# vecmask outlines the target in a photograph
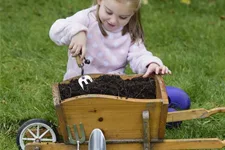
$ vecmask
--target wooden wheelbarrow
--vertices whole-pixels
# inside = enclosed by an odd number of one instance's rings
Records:
[[[168,114],[168,99],[164,82],[161,76],[155,74],[154,78],[156,85],[156,99],[141,99],[127,98],[107,95],[93,94],[83,95],[61,100],[59,91],[58,84],[53,85],[53,98],[58,120],[58,131],[63,140],[61,141],[54,140],[49,142],[44,142],[40,139],[33,143],[28,143],[24,146],[26,150],[75,150],[77,147],[77,141],[79,141],[79,150],[88,150],[88,141],[89,136],[94,129],[97,128],[101,129],[105,137],[107,146],[107,150],[158,150],[181,149],[208,149],[217,148],[217,149],[225,147],[225,140],[223,141],[217,138],[180,139],[165,139],[166,122],[170,122],[188,120],[200,118],[205,118],[217,113],[225,113],[225,107],[217,108],[209,110],[201,109],[196,109],[183,111],[169,112]],[[141,75],[122,75],[122,79],[130,79]],[[94,79],[101,75],[90,75]],[[42,130],[42,135],[45,133]],[[69,83],[66,81],[62,83]]]

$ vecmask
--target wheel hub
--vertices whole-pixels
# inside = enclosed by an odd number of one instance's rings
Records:
[[[36,138],[34,142],[39,143],[41,143],[41,139],[37,138],[37,140]]]

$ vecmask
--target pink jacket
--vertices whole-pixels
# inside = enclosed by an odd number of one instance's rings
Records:
[[[124,74],[124,71],[127,64],[129,62],[131,68],[134,73],[142,74],[146,72],[146,66],[151,63],[154,62],[160,65],[163,65],[162,61],[158,58],[152,55],[152,53],[146,50],[145,44],[141,42],[132,43],[130,36],[128,33],[122,36],[121,29],[119,31],[111,32],[106,31],[108,35],[107,37],[104,37],[101,32],[98,25],[95,14],[96,14],[96,6],[92,7],[78,12],[72,16],[65,19],[59,19],[55,21],[50,30],[49,34],[51,39],[58,45],[69,45],[72,37],[76,34],[81,31],[86,31],[87,35],[87,51],[85,57],[90,60],[91,64],[84,64],[84,74],[93,74],[97,73],[106,74]],[[68,56],[67,71],[64,76],[64,80],[77,76],[81,75],[81,70],[78,66],[75,60],[68,51]]]

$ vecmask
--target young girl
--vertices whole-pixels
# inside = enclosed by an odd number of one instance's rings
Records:
[[[146,49],[143,42],[143,33],[139,18],[139,11],[141,0],[98,0],[96,5],[90,8],[81,11],[72,16],[65,19],[59,19],[53,24],[50,30],[50,37],[57,45],[69,45],[67,71],[64,77],[64,80],[80,75],[80,69],[77,65],[75,60],[73,57],[81,53],[81,59],[85,57],[90,60],[90,64],[84,66],[84,74],[100,73],[109,74],[123,74],[128,61],[132,70],[136,73],[145,73],[143,77],[147,77],[154,72],[157,74],[166,74],[171,73],[167,67],[163,65],[162,61],[158,58],[154,56],[148,51]]]
[[[52,26],[49,34],[51,39],[58,45],[68,45],[68,58],[67,71],[64,76],[64,80],[80,75],[80,69],[78,66],[74,57],[80,54],[81,61],[85,57],[90,60],[90,65],[84,65],[84,74],[91,74],[95,73],[108,74],[124,74],[125,68],[128,62],[133,72],[139,74],[144,74],[143,77],[148,77],[151,73],[160,74],[171,74],[171,72],[162,62],[158,57],[153,56],[151,52],[147,51],[144,42],[143,32],[140,20],[140,14],[141,0],[95,0],[93,6],[87,9],[81,10],[72,16],[65,19],[58,19]],[[177,95],[180,95],[179,91]],[[185,106],[187,109],[189,106]]]

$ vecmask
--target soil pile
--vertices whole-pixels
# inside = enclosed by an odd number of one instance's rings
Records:
[[[99,77],[92,80],[94,81],[84,86],[84,90],[81,88],[78,82],[78,79],[71,80],[69,84],[59,84],[59,89],[62,101],[63,100],[72,97],[81,95],[90,94],[97,94],[112,95],[122,97],[130,98],[147,99],[155,99],[156,97],[156,91],[155,80],[152,78],[146,78],[138,77],[130,79],[124,80],[119,76],[115,75],[103,75]]]

